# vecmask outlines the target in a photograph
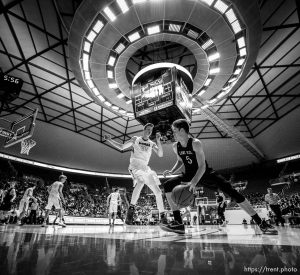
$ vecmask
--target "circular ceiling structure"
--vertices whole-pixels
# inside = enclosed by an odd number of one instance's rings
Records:
[[[249,5],[249,1],[197,0],[192,1],[174,0],[126,0],[104,1],[91,1],[85,0],[77,10],[69,34],[69,51],[71,68],[78,82],[89,96],[97,103],[109,109],[119,115],[133,117],[132,107],[130,97],[131,84],[128,80],[128,72],[133,59],[138,51],[142,52],[149,45],[157,43],[174,43],[186,48],[191,55],[191,59],[196,61],[195,67],[187,66],[186,69],[193,75],[194,87],[192,91],[194,108],[204,108],[217,102],[233,92],[236,85],[244,79],[254,62],[258,53],[261,31],[259,10],[256,4]],[[154,59],[149,58],[149,65],[160,61],[158,56]],[[130,78],[134,78],[134,74],[139,70],[134,69]],[[164,62],[165,56],[160,60]],[[137,64],[140,70],[141,65]]]

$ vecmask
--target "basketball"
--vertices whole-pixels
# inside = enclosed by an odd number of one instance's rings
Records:
[[[189,206],[193,203],[194,198],[194,194],[193,193],[189,191],[189,186],[183,185],[179,185],[175,187],[172,192],[171,198],[175,203],[178,207],[183,208]]]

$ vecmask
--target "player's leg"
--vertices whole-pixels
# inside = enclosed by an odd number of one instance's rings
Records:
[[[166,230],[164,231],[169,231],[181,234],[185,234],[185,231],[182,219],[180,212],[180,209],[171,198],[172,192],[172,191],[176,186],[181,184],[182,180],[182,177],[176,177],[168,180],[163,184],[162,185],[164,189],[166,197],[170,207],[173,212],[174,220],[175,221],[169,224],[162,224],[160,225],[161,229]]]
[[[64,211],[63,213],[62,203],[60,198],[55,198],[54,203],[55,210],[56,208],[59,213],[59,221],[58,225],[63,226],[61,227],[66,227],[65,223],[63,221],[63,215]]]
[[[18,223],[19,225],[23,225],[24,223],[22,222],[22,218],[23,219],[28,208],[27,201],[23,199],[22,198],[19,204],[19,210],[18,208],[19,215],[17,219],[18,219]]]
[[[46,226],[50,211],[52,208],[54,204],[54,198],[51,196],[49,196],[48,199],[47,206],[46,204],[45,211],[45,215],[44,220],[42,226],[43,227],[45,227]]]
[[[145,183],[151,190],[155,196],[158,209],[160,214],[160,218],[161,222],[166,223],[167,223],[167,220],[165,216],[165,212],[163,200],[162,196],[162,192],[159,186],[161,184],[157,175],[154,171],[151,171],[149,174]]]
[[[136,183],[132,194],[131,201],[130,205],[128,209],[126,218],[125,223],[129,225],[133,224],[133,219],[135,208],[135,206],[137,202],[141,192],[144,186],[144,179],[142,175],[135,175]]]
[[[212,173],[206,177],[202,180],[200,182],[201,185],[203,181],[204,186],[214,190],[218,188],[237,202],[240,207],[258,224],[261,230],[265,233],[273,234],[277,234],[277,230],[276,230],[271,226],[264,222],[262,222],[262,220],[250,203],[245,197],[232,187],[230,183],[222,176],[216,173]]]

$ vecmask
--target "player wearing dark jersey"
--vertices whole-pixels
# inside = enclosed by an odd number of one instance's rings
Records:
[[[174,202],[171,198],[172,191],[175,186],[182,184],[189,186],[190,191],[195,192],[196,185],[201,185],[215,191],[220,190],[229,196],[237,202],[241,208],[247,212],[260,227],[263,232],[273,234],[277,234],[277,230],[273,227],[263,222],[256,212],[245,197],[232,187],[230,183],[208,166],[206,161],[201,142],[198,139],[189,137],[189,125],[187,121],[183,119],[180,119],[173,122],[172,128],[175,139],[177,142],[173,144],[173,149],[177,156],[177,162],[171,170],[166,170],[163,174],[164,176],[176,173],[184,165],[185,171],[183,175],[167,180],[163,185],[164,190],[169,204],[174,214],[174,221],[170,224],[160,224],[161,228],[166,231],[170,231],[182,234],[185,232],[179,207]]]
[[[219,218],[219,221],[221,221],[221,226],[225,226],[226,224],[225,215],[224,215],[226,207],[227,206],[224,194],[221,192],[216,192],[216,201],[218,206],[217,210]]]

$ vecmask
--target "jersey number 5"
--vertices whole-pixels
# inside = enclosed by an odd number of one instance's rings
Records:
[[[187,159],[188,164],[192,164],[192,161],[189,156],[186,156],[186,161]]]

